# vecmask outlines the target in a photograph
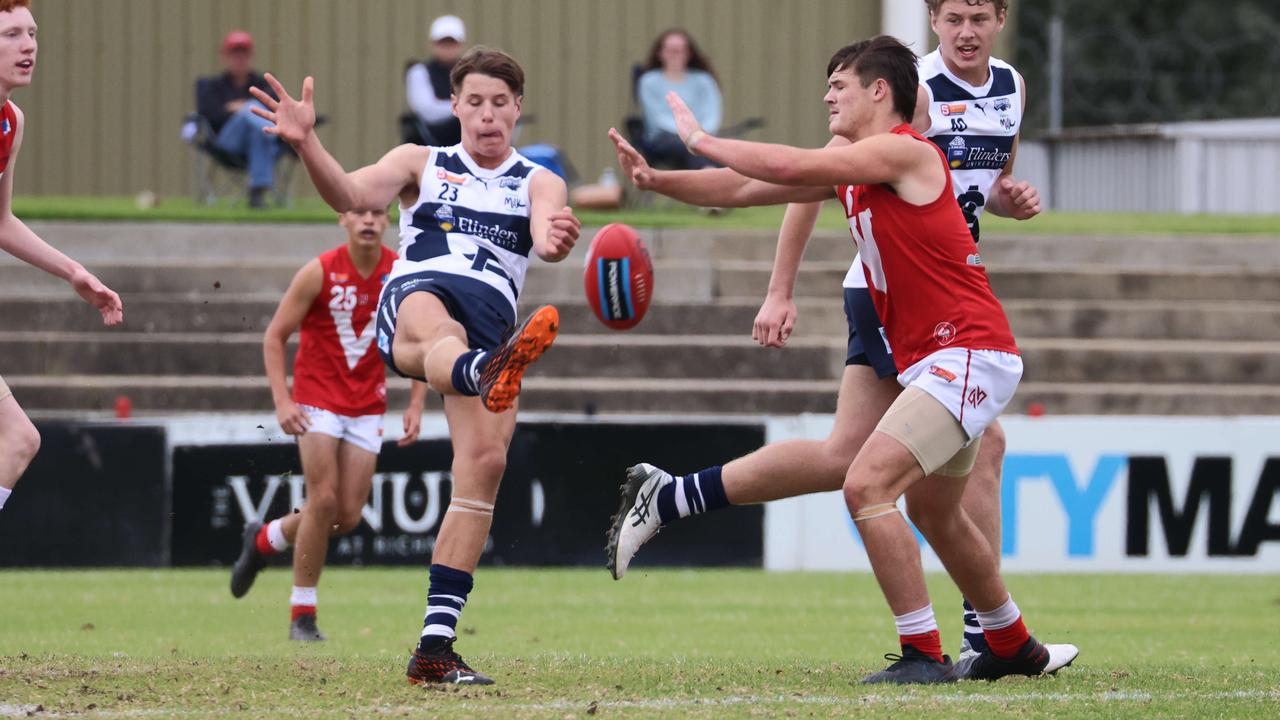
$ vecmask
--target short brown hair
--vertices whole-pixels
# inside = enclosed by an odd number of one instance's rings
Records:
[[[504,81],[516,97],[522,97],[524,86],[524,71],[516,60],[502,51],[482,46],[476,46],[470,50],[455,64],[450,73],[450,81],[453,92],[457,94],[466,76],[473,73],[487,75]]]
[[[877,79],[885,79],[891,90],[894,110],[906,121],[910,121],[914,115],[917,99],[918,71],[917,67],[918,59],[914,52],[892,36],[882,35],[843,47],[832,56],[827,68],[827,76],[846,69],[854,73],[865,88]]]
[[[19,7],[30,8],[30,0],[0,0],[0,12],[10,12]]]
[[[1008,0],[962,0],[968,5],[973,6],[977,6],[988,3],[993,5],[997,15],[1002,15],[1007,13],[1008,7]],[[939,12],[940,7],[945,0],[924,0],[928,7],[930,14],[935,15]]]

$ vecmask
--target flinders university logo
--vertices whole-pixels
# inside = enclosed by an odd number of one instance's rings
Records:
[[[443,205],[435,212],[435,216],[438,222],[439,227],[446,232],[452,231],[455,225],[455,218],[451,205]]]

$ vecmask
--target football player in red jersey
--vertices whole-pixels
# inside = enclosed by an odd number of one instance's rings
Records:
[[[851,144],[814,150],[717,138],[705,132],[678,97],[668,96],[686,147],[726,167],[708,171],[654,172],[616,130],[609,131],[624,170],[637,186],[702,206],[747,206],[838,199],[844,206],[877,312],[883,321],[903,392],[892,402],[847,471],[843,494],[894,617],[903,652],[888,669],[867,677],[865,682],[926,683],[1055,672],[1073,661],[1079,650],[1071,645],[1043,645],[1031,637],[1000,576],[994,552],[959,503],[983,432],[1011,399],[1022,374],[1022,364],[1006,318],[991,289],[963,215],[955,201],[945,155],[909,125],[915,109],[918,80],[915,55],[894,38],[883,36],[841,48],[828,65],[829,130]],[[610,532],[613,573],[666,521],[727,503],[719,466],[679,478],[644,463],[629,470],[623,507]],[[895,504],[904,495],[910,515],[976,611],[991,650],[973,657],[960,673],[943,654],[914,536]]]
[[[78,295],[100,312],[105,325],[114,326],[123,321],[121,298],[81,265],[46,243],[12,213],[13,170],[22,141],[25,126],[23,112],[10,100],[13,90],[31,84],[37,57],[36,23],[29,8],[29,0],[0,0],[0,250],[68,282]],[[0,377],[0,510],[4,506],[17,482],[37,452],[40,444],[39,433]]]
[[[385,208],[345,212],[338,219],[347,234],[347,242],[308,262],[298,271],[287,290],[264,336],[264,361],[280,427],[297,438],[306,484],[306,502],[301,511],[265,523],[251,522],[245,528],[242,551],[232,570],[231,591],[236,598],[246,594],[269,557],[294,545],[290,640],[316,641],[325,639],[316,626],[317,586],[331,536],[348,533],[360,523],[382,441],[382,419],[386,409],[385,369],[374,343],[376,327],[373,316],[382,286],[397,255],[380,242],[389,220]],[[414,380],[399,445],[405,446],[417,438],[427,385]],[[292,394],[286,378],[286,342],[301,326],[301,338],[294,365]]]

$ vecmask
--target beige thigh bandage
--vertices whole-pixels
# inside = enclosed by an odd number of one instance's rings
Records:
[[[861,522],[900,512],[895,503],[882,503],[870,505],[864,508],[852,515],[854,522]]]
[[[948,461],[934,472],[935,475],[951,477],[964,477],[970,474],[975,464],[982,437],[977,437],[969,446],[962,448]]]
[[[967,438],[961,424],[937,399],[918,387],[907,387],[885,413],[875,429],[893,438],[903,444],[917,460],[927,476],[947,464],[964,446]]]
[[[494,504],[484,502],[460,497],[452,497],[446,512],[462,512],[493,516]]]
[[[2,376],[0,376],[0,401],[4,400],[12,394],[11,391],[5,382]]]

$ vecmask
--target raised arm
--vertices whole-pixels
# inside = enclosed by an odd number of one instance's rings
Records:
[[[278,101],[256,87],[249,91],[266,108],[252,107],[254,113],[274,124],[263,131],[286,141],[294,148],[321,196],[333,209],[339,212],[375,207],[384,208],[403,193],[406,188],[417,185],[419,172],[425,164],[430,149],[414,145],[403,145],[393,149],[375,163],[350,173],[324,148],[315,131],[315,113],[313,99],[313,77],[305,78],[300,99],[292,98],[275,77],[268,73],[264,77],[278,97]]]
[[[100,313],[106,326],[114,326],[123,321],[123,310],[120,298],[80,264],[44,241],[12,213],[12,195],[16,162],[22,143],[25,125],[23,112],[14,104],[16,119],[15,138],[7,168],[0,177],[0,250],[68,282],[81,298],[95,307]]]
[[[291,435],[305,434],[310,418],[293,402],[287,380],[286,346],[290,336],[297,330],[323,286],[323,269],[318,259],[312,259],[298,271],[286,291],[264,335],[263,344],[264,367],[270,387],[278,421],[283,431]]]
[[[567,204],[567,188],[565,182],[557,175],[545,170],[536,173],[530,183],[530,227],[533,238],[533,250],[543,261],[558,262],[568,256],[580,235],[580,222]]]
[[[731,169],[725,168],[690,171],[662,171],[653,169],[638,151],[612,127],[608,134],[614,144],[622,171],[639,189],[653,191],[689,204],[712,207],[744,207],[781,204],[792,202],[816,202],[833,196],[833,189],[829,187],[790,187],[751,179]]]

